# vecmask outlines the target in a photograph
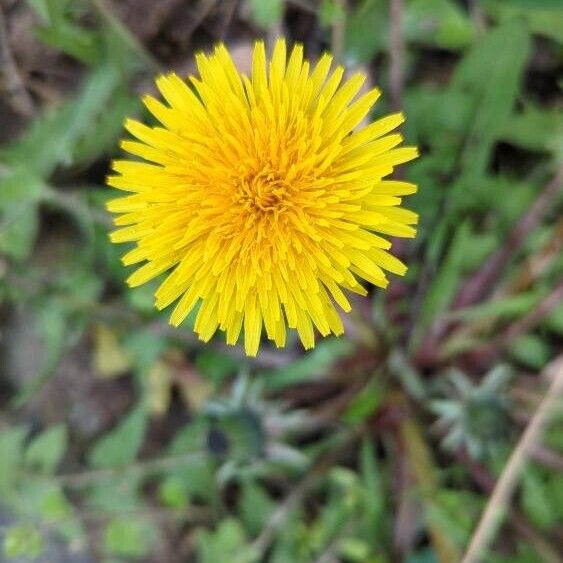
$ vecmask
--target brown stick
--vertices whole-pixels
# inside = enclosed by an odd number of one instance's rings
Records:
[[[513,507],[509,510],[510,523],[516,532],[528,540],[547,563],[559,563],[560,559],[555,549],[530,526],[520,511]],[[495,486],[495,478],[486,468],[478,463],[469,456],[465,450],[458,452],[458,457],[463,465],[466,466],[479,487],[486,493],[490,495]]]
[[[6,92],[8,101],[15,112],[25,117],[31,117],[34,112],[34,103],[23,82],[20,76],[10,48],[8,32],[5,17],[0,5],[0,74],[3,75],[3,90]]]
[[[518,483],[519,478],[531,454],[533,448],[540,440],[546,425],[560,395],[563,390],[563,354],[543,370],[547,374],[553,372],[553,379],[540,405],[512,453],[495,487],[472,537],[464,557],[461,563],[477,563],[483,559],[496,533],[502,517],[510,502],[511,497]]]

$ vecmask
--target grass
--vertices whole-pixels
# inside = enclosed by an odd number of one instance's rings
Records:
[[[316,563],[451,562],[555,562],[563,559],[563,429],[560,411],[563,341],[563,120],[560,97],[563,46],[562,9],[558,1],[350,0],[182,3],[174,0],[142,12],[139,2],[20,0],[3,4],[0,20],[2,75],[0,190],[0,532],[6,556],[52,561],[78,551],[94,561],[159,561]],[[266,348],[253,361],[217,340],[202,346],[191,333],[192,318],[175,330],[153,306],[154,285],[130,290],[123,283],[128,274],[107,236],[112,224],[103,206],[112,193],[103,184],[111,158],[117,156],[124,116],[143,116],[138,94],[151,90],[153,74],[171,68],[190,73],[193,53],[222,39],[238,47],[243,65],[253,38],[279,34],[304,42],[309,58],[331,47],[349,67],[362,67],[384,92],[375,115],[401,107],[406,112],[406,141],[419,146],[423,156],[401,173],[421,187],[410,205],[422,218],[417,239],[393,246],[410,267],[407,277],[356,301],[343,338],[322,340],[306,354],[293,339],[283,351]]]

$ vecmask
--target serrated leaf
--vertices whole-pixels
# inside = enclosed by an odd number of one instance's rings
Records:
[[[90,465],[101,468],[106,467],[120,467],[134,462],[136,458],[144,437],[147,423],[145,408],[141,405],[136,407],[119,423],[115,429],[98,441],[90,453],[88,457]]]
[[[49,474],[55,471],[66,451],[68,440],[68,432],[65,424],[60,424],[46,429],[33,439],[26,449],[25,456],[25,463],[29,468],[36,469]]]

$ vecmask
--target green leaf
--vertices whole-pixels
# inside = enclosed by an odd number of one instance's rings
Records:
[[[560,11],[563,10],[563,6],[560,0],[503,0],[503,4],[507,6],[533,10],[556,9]],[[485,5],[490,4],[492,0],[485,0]]]
[[[494,144],[511,116],[518,92],[521,78],[530,52],[530,38],[525,24],[518,20],[510,20],[481,37],[457,67],[452,78],[451,87],[465,93],[472,115],[462,157],[462,167],[466,178],[475,181],[485,173]]]
[[[423,548],[414,553],[410,555],[405,559],[405,563],[438,563],[439,561],[433,549],[429,548]]]
[[[441,314],[448,308],[454,296],[458,286],[464,262],[465,249],[470,237],[471,231],[469,221],[464,221],[456,230],[446,256],[442,262],[430,286],[422,303],[415,341],[416,343],[426,328]]]
[[[496,0],[482,0],[483,7],[488,15],[500,22],[507,21],[518,18],[525,22],[531,31],[554,40],[562,44],[563,42],[563,5],[560,0],[503,0],[501,3]]]
[[[332,25],[346,16],[346,13],[342,5],[338,2],[334,0],[322,0],[319,10],[318,16],[320,25],[323,27],[327,27]]]
[[[361,538],[349,537],[340,539],[339,544],[339,552],[345,559],[347,561],[354,563],[360,563],[369,561],[370,545],[368,542]]]
[[[79,14],[74,14],[72,8],[77,4],[71,5],[68,0],[28,0],[28,2],[35,11],[41,22],[42,26],[34,31],[36,36],[47,45],[61,50],[68,55],[88,64],[97,63],[100,57],[100,41],[97,33],[76,24]]]
[[[232,518],[229,518],[222,521],[213,533],[201,528],[196,531],[196,539],[198,559],[202,563],[216,563],[223,560],[227,553],[230,563],[251,563],[256,561],[256,557],[252,550],[245,543],[245,535],[241,525],[238,521]]]
[[[132,410],[117,426],[113,431],[99,440],[88,456],[89,462],[92,466],[101,468],[106,467],[120,467],[134,462],[136,458],[144,437],[147,423],[147,417],[146,412],[143,406],[139,405]]]
[[[59,361],[67,341],[66,337],[68,326],[67,312],[59,297],[49,297],[43,301],[36,315],[36,324],[41,334],[43,355],[39,371],[31,381],[17,395],[14,402],[16,408],[24,405],[46,382],[53,373]]]
[[[353,348],[352,343],[344,339],[328,339],[320,342],[313,350],[309,352],[300,359],[293,362],[282,368],[261,374],[260,375],[264,381],[265,387],[271,390],[277,390],[308,381],[312,381],[319,378],[339,359],[346,356],[352,352]]]
[[[354,63],[368,63],[380,52],[386,49],[388,41],[388,2],[384,0],[363,0],[353,12],[348,15],[346,22],[345,49],[346,59]]]
[[[548,344],[539,337],[533,334],[524,334],[515,339],[509,346],[509,351],[512,357],[527,367],[538,370],[542,369],[548,362],[551,355],[551,350]]]
[[[38,230],[38,202],[43,186],[42,181],[26,169],[19,169],[15,171],[9,171],[7,176],[0,180],[0,252],[17,260],[26,259],[30,254],[34,245]]]
[[[284,6],[283,0],[249,0],[248,3],[250,10],[250,15],[253,22],[260,27],[267,28],[277,24],[282,19]]]
[[[92,162],[101,156],[113,150],[117,140],[123,133],[123,122],[125,117],[138,113],[141,105],[139,98],[130,94],[130,92],[124,87],[118,87],[112,99],[112,101],[106,111],[97,116],[95,126],[96,135],[86,135],[80,138],[74,147],[73,157],[76,162],[84,163],[88,163]]]
[[[417,0],[407,4],[403,21],[403,29],[405,37],[408,41],[415,41],[435,45],[441,48],[457,50],[469,45],[474,35],[473,27],[470,20],[464,11],[456,4],[448,0]]]
[[[211,350],[203,350],[198,355],[196,359],[196,366],[199,372],[207,378],[219,384],[226,378],[236,374],[239,370],[241,365],[241,361],[229,355]]]
[[[360,452],[360,470],[364,491],[362,495],[362,501],[365,513],[365,519],[367,527],[373,537],[382,537],[384,520],[385,498],[385,492],[380,469],[378,466],[372,443],[368,440],[364,438]]]
[[[32,203],[13,206],[4,210],[4,217],[0,222],[0,252],[16,260],[20,261],[26,258],[31,254],[37,235],[39,226],[38,207],[33,201]]]
[[[540,301],[545,294],[544,288],[534,288],[533,290],[520,294],[494,299],[469,307],[451,312],[447,317],[453,320],[473,321],[516,318],[525,314],[532,309],[533,306]]]
[[[165,336],[155,334],[153,330],[140,328],[129,332],[124,341],[124,346],[135,367],[140,374],[146,374],[155,363],[159,359],[166,348],[168,343]]]
[[[263,488],[251,480],[247,480],[242,487],[242,493],[238,508],[241,519],[250,535],[255,536],[259,534],[275,509],[275,504]]]
[[[551,504],[551,500],[545,486],[545,480],[542,480],[539,472],[532,467],[530,467],[523,473],[522,480],[521,504],[524,512],[533,524],[542,530],[546,530],[557,523],[557,512]]]
[[[68,21],[60,21],[57,26],[47,27],[43,27],[36,30],[35,35],[40,41],[49,46],[62,51],[68,55],[77,59],[86,64],[93,65],[100,61],[100,44],[99,37],[94,33],[90,32],[82,27],[77,26]]]
[[[207,455],[207,448],[208,426],[201,418],[196,418],[179,431],[169,447],[170,455],[194,454],[193,459],[186,463],[181,470],[169,471],[170,478],[175,477],[181,479],[189,496],[204,499],[209,502],[216,493],[216,486],[211,462]]]
[[[24,451],[24,442],[28,432],[27,428],[17,426],[0,432],[0,492],[2,496],[8,495],[19,475],[21,465]]]
[[[122,475],[115,476],[110,480],[102,480],[87,489],[86,493],[86,498],[88,506],[98,512],[109,515],[114,515],[118,516],[124,513],[132,513],[146,510],[141,497],[141,479],[136,475],[128,475],[125,470]],[[111,482],[111,486],[107,485]]]
[[[560,335],[563,335],[563,304],[560,304],[553,309],[547,316],[544,321],[547,327],[554,332]]]
[[[438,489],[428,501],[426,509],[426,516],[430,522],[441,529],[446,535],[457,543],[460,547],[467,544],[472,530],[481,508],[481,502],[477,495],[462,490],[446,489]]]
[[[42,517],[47,521],[51,523],[58,534],[68,542],[83,541],[84,535],[84,531],[81,525],[80,520],[74,513],[74,509],[60,486],[55,484],[46,484],[47,488],[41,498],[39,506],[39,510]]]
[[[369,383],[353,398],[343,415],[343,420],[347,423],[353,425],[359,425],[376,411],[383,399],[383,394],[380,382],[377,377],[373,377]]]
[[[563,122],[563,116],[558,109],[544,109],[528,104],[523,111],[512,116],[499,133],[499,139],[527,150],[539,152],[549,152],[557,154],[562,154]]]
[[[103,64],[90,74],[76,99],[69,102],[35,120],[24,136],[10,146],[0,151],[0,155],[13,170],[13,174],[20,174],[19,170],[25,170],[28,175],[34,175],[40,178],[48,178],[58,165],[69,165],[75,162],[74,149],[78,141],[84,137],[91,134],[95,121],[106,112],[115,89],[122,78],[112,64]],[[31,153],[34,159],[28,158]]]
[[[51,427],[45,430],[33,439],[26,449],[25,456],[25,462],[27,466],[33,469],[38,469],[45,473],[53,473],[56,469],[66,450],[68,441],[68,432],[64,423]]]
[[[170,508],[179,509],[184,509],[188,506],[189,498],[188,500],[187,488],[183,479],[176,475],[171,475],[164,479],[159,488],[159,498],[162,503]]]
[[[22,483],[18,500],[19,506],[25,506],[27,514],[46,522],[51,530],[69,542],[82,540],[84,536],[79,519],[75,517],[73,508],[59,484],[48,480],[38,479],[31,476]]]
[[[5,531],[5,535],[3,545],[4,554],[6,558],[10,559],[18,557],[24,557],[32,559],[36,559],[43,551],[43,537],[37,528],[31,525],[25,524],[20,524],[9,528]]]
[[[105,549],[110,553],[126,557],[143,557],[147,552],[154,537],[154,528],[150,522],[138,516],[132,516],[127,518],[117,518],[112,520],[107,526],[104,533],[103,541]]]

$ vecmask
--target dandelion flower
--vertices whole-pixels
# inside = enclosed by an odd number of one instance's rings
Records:
[[[400,147],[402,136],[391,132],[404,121],[402,113],[393,113],[362,128],[361,124],[379,96],[377,88],[358,96],[366,76],[357,73],[343,83],[344,68],[338,66],[331,72],[332,57],[325,53],[313,68],[303,57],[303,46],[297,44],[287,57],[285,40],[278,40],[268,62],[263,42],[255,43],[251,76],[239,73],[224,45],[217,46],[211,55],[196,55],[199,77],[190,76],[186,83],[174,73],[158,77],[156,83],[165,103],[146,95],[144,103],[160,125],[151,127],[129,118],[124,127],[136,140],[122,140],[122,148],[138,159],[114,161],[108,184],[130,194],[109,202],[108,209],[117,215],[111,239],[114,243],[134,242],[136,246],[122,257],[125,265],[142,264],[128,279],[129,286],[138,286],[168,271],[155,296],[158,310],[175,303],[169,322],[177,326],[199,305],[194,329],[201,340],[208,341],[218,329],[225,332],[227,344],[235,344],[243,330],[246,354],[255,356],[263,333],[279,347],[285,346],[287,326],[296,330],[306,350],[314,346],[315,328],[322,336],[343,334],[343,325],[337,308],[350,311],[349,292],[366,295],[362,280],[384,289],[388,283],[385,271],[403,276],[407,267],[389,252],[391,244],[383,235],[414,237],[417,214],[401,207],[401,197],[417,191],[415,184],[384,179],[396,166],[417,157],[416,147]]]

